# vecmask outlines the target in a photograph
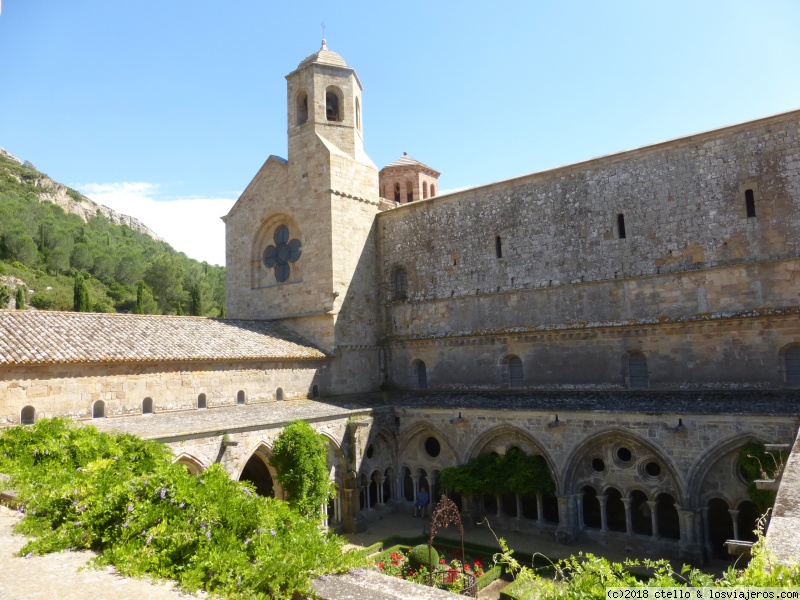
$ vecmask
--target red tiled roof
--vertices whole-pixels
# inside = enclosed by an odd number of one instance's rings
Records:
[[[62,312],[23,310],[0,310],[0,365],[65,363],[147,362],[241,360],[320,359],[329,355],[273,321],[222,320],[198,317]]]

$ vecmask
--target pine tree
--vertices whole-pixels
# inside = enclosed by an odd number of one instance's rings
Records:
[[[15,296],[16,310],[24,310],[26,307],[25,299],[26,300],[25,288],[22,286],[18,286],[16,292]]]
[[[78,275],[75,279],[74,290],[74,305],[73,310],[76,312],[91,312],[91,305],[86,284],[82,276]]]

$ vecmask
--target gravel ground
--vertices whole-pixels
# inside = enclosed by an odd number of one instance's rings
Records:
[[[0,600],[84,600],[88,598],[95,600],[176,600],[180,598],[193,598],[206,596],[189,596],[178,591],[166,584],[122,577],[111,568],[102,569],[82,568],[93,555],[90,551],[68,552],[26,558],[14,556],[26,542],[26,538],[11,532],[21,516],[6,507],[0,506]]]

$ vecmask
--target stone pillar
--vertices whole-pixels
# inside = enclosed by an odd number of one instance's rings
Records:
[[[377,504],[381,507],[385,505],[386,500],[384,496],[384,482],[386,481],[386,477],[380,476],[375,480],[377,485]]]
[[[495,494],[497,507],[497,512],[496,516],[501,517],[505,516],[502,509],[502,496],[499,494]]]
[[[521,520],[522,518],[522,499],[520,495],[516,493],[516,499],[517,517],[516,515],[517,520]]]
[[[680,527],[680,554],[681,558],[698,563],[703,563],[703,558],[702,545],[700,541],[700,535],[698,519],[702,513],[706,513],[705,509],[698,510],[696,509],[682,508],[676,504],[675,506],[678,511],[680,517],[679,521]],[[704,526],[707,531],[707,514],[703,515]]]
[[[650,510],[651,521],[652,533],[653,537],[657,538],[659,536],[658,531],[657,506],[657,501],[647,501],[647,505]]]
[[[578,526],[580,530],[586,529],[584,518],[583,501],[584,493],[582,492],[576,495],[577,513],[577,518]]]
[[[710,542],[710,529],[708,517],[708,507],[706,506],[700,509],[703,527],[703,532],[704,536],[703,543],[707,557],[711,557],[712,555],[713,549]]]
[[[606,509],[607,497],[606,495],[598,495],[597,498],[600,505],[601,523],[601,531],[608,531],[607,520],[607,513]]]
[[[629,536],[633,534],[632,522],[631,505],[631,498],[621,498],[622,502],[624,506],[625,512],[626,530],[626,534]]]
[[[540,524],[544,522],[543,507],[543,493],[536,493],[537,511],[537,520]]]
[[[401,474],[396,477],[395,486],[395,493],[394,498],[399,502],[405,501],[404,492],[404,476],[405,475]]]
[[[419,475],[417,475],[412,477],[413,485],[413,501],[415,505],[416,503],[418,491],[419,479]]]
[[[739,510],[735,509],[729,509],[728,511],[731,516],[733,527],[733,537],[736,541],[740,539],[739,535],[738,518]]]
[[[574,541],[576,534],[576,522],[574,506],[575,504],[574,496],[570,495],[557,496],[559,512],[559,525],[556,531],[556,538],[559,543],[568,543]]]

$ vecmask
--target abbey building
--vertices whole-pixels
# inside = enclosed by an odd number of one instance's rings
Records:
[[[354,69],[324,45],[287,76],[288,158],[269,157],[226,217],[228,321],[193,318],[0,312],[5,335],[0,341],[0,415],[7,424],[59,413],[163,440],[193,472],[220,461],[234,477],[255,481],[262,493],[281,494],[270,459],[271,444],[286,422],[304,417],[329,439],[331,475],[339,490],[326,512],[330,523],[353,531],[390,511],[408,510],[422,485],[439,494],[438,472],[486,452],[517,450],[543,458],[555,484],[554,493],[456,498],[465,514],[489,514],[500,526],[552,535],[567,542],[590,538],[702,560],[723,554],[726,539],[751,539],[757,514],[736,456],[747,443],[793,444],[800,424],[800,110],[450,194],[440,194],[437,170],[405,155],[379,171],[364,151],[362,86]],[[94,334],[96,344],[70,337],[71,326]],[[31,342],[25,331],[49,331]]]

